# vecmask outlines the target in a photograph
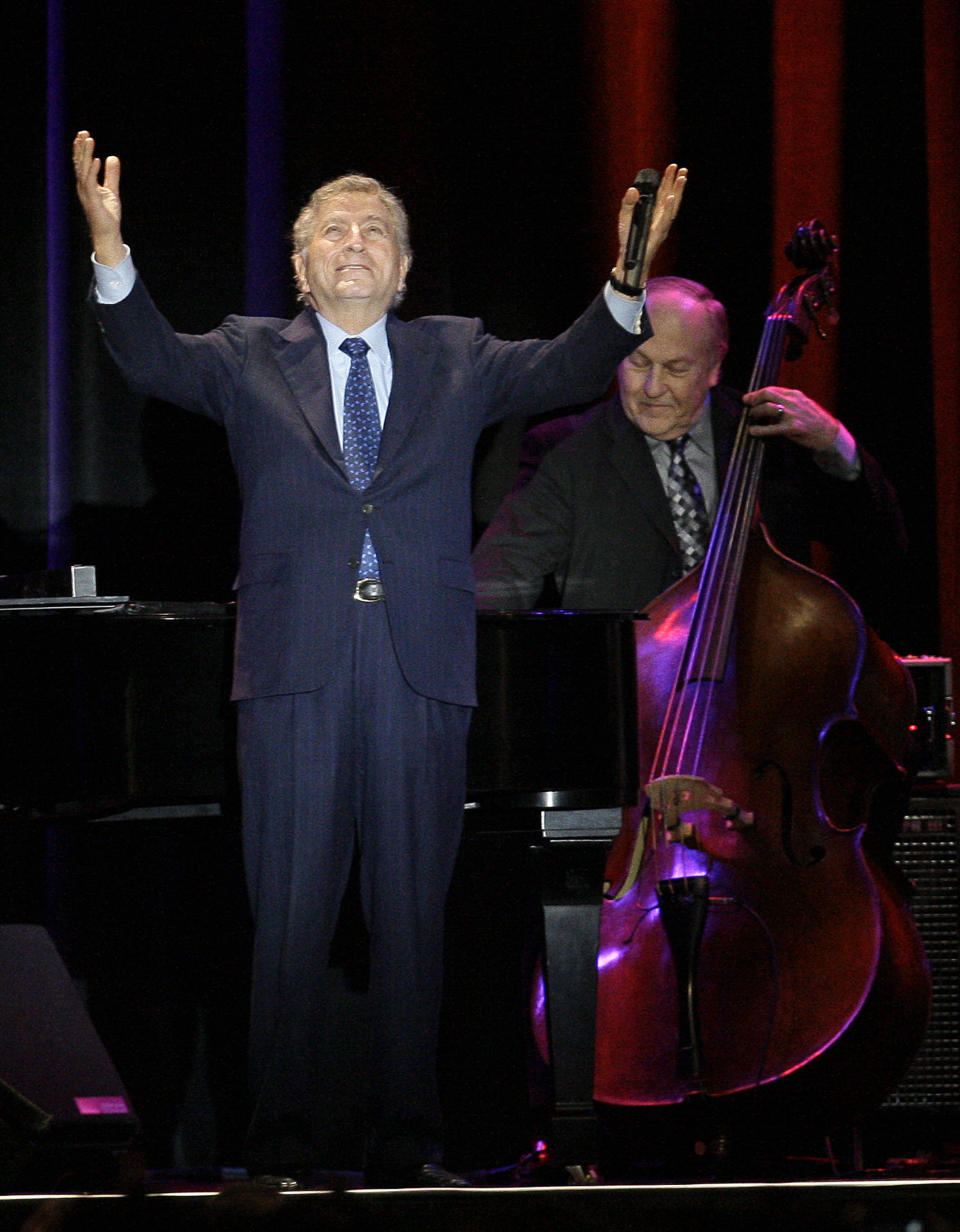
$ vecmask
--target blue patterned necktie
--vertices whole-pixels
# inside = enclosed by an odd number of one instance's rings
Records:
[[[340,350],[349,355],[351,362],[344,393],[343,422],[343,455],[350,483],[356,490],[366,489],[373,477],[379,451],[381,428],[376,396],[367,357],[368,343],[361,337],[348,337],[340,345]],[[358,574],[359,578],[379,578],[379,562],[368,530],[365,534]]]
[[[709,537],[708,521],[703,493],[684,455],[685,448],[689,438],[687,434],[667,442],[671,455],[667,474],[666,489],[675,528],[682,551],[684,572],[689,572],[704,558]]]

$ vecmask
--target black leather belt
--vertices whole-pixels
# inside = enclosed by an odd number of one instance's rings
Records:
[[[369,578],[358,579],[353,597],[357,600],[363,602],[377,602],[385,599],[384,588],[381,579]]]

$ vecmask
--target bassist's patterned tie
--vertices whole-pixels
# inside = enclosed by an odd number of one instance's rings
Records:
[[[689,437],[685,435],[667,442],[671,454],[667,476],[666,489],[675,528],[682,551],[684,572],[689,572],[704,558],[709,537],[708,519],[702,490],[683,454]]]
[[[341,343],[340,349],[350,356],[351,363],[345,387],[343,421],[343,449],[344,461],[351,484],[357,490],[364,490],[372,480],[379,451],[381,429],[376,397],[366,353],[369,348],[365,340],[359,337],[348,337]],[[368,530],[365,534],[358,574],[358,578],[379,578],[379,562]]]

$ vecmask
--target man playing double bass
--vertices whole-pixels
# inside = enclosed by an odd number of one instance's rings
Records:
[[[529,609],[542,602],[571,609],[640,610],[696,563],[705,545],[703,539],[684,557],[668,494],[671,443],[681,440],[704,530],[711,524],[744,402],[751,409],[752,433],[768,441],[760,499],[762,518],[775,545],[790,558],[810,565],[815,544],[825,545],[831,556],[829,573],[857,599],[869,622],[889,637],[890,598],[900,582],[906,551],[906,534],[896,495],[877,462],[836,418],[799,390],[772,386],[741,397],[719,384],[728,342],[726,311],[707,288],[683,277],[650,278],[646,301],[654,333],[621,363],[614,397],[582,414],[546,422],[525,435],[521,460],[521,486],[505,501],[474,550],[479,606],[487,609]]]
[[[876,625],[884,615],[884,592],[895,587],[905,554],[905,532],[896,496],[877,463],[831,414],[798,390],[770,383],[742,398],[718,386],[728,339],[724,309],[704,286],[671,276],[648,281],[647,302],[653,333],[620,364],[615,397],[582,415],[542,425],[524,443],[533,475],[510,496],[474,550],[479,603],[486,608],[530,608],[542,600],[569,609],[647,610],[636,626],[641,802],[628,810],[608,865],[609,894],[601,919],[595,1098],[604,1106],[605,1126],[659,1150],[666,1142],[685,1165],[707,1137],[734,1142],[746,1167],[798,1122],[797,1105],[821,1116],[823,1098],[805,1099],[804,1079],[827,1075],[832,1116],[843,1112],[841,1072],[863,1107],[920,1043],[927,995],[922,949],[896,886],[860,843],[861,829],[878,821],[886,840],[899,789],[896,740],[906,735],[911,695],[905,672],[834,585],[790,562],[811,563],[818,542],[831,552],[835,577]],[[744,543],[746,594],[721,563],[738,557],[729,511],[718,523],[710,567],[687,578],[702,560],[727,473],[742,474],[744,449],[734,445],[745,403],[752,435],[767,440],[759,490],[760,513],[777,553],[753,535]],[[868,1051],[878,1073],[855,1074],[863,1030],[877,1025],[886,1039]],[[880,698],[884,724],[873,732],[858,703]]]

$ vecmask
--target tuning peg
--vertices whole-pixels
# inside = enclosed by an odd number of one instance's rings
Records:
[[[838,248],[836,236],[831,236],[820,219],[814,219],[804,223],[800,223],[785,248],[785,255],[797,268],[811,270],[824,267]]]

